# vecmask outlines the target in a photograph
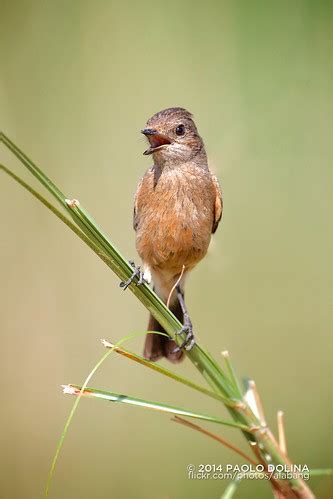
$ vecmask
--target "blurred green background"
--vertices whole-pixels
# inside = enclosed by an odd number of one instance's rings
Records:
[[[152,159],[141,156],[146,144],[139,131],[151,115],[162,108],[181,105],[193,112],[200,132],[205,141],[211,165],[222,182],[225,207],[223,222],[215,237],[209,254],[189,278],[187,296],[198,337],[218,359],[222,350],[228,349],[240,374],[256,378],[271,426],[275,429],[276,410],[284,409],[290,457],[297,463],[305,463],[310,467],[329,467],[332,463],[332,328],[333,176],[332,169],[333,57],[332,3],[323,1],[272,2],[192,1],[149,2],[0,0],[0,126],[68,195],[79,199],[128,258],[136,258],[131,210],[136,184]],[[67,228],[5,175],[0,175],[1,240],[1,386],[2,390],[1,431],[1,497],[8,499],[41,497],[53,452],[74,399],[61,395],[61,383],[81,382],[103,352],[99,339],[104,337],[114,341],[146,327],[147,313],[129,292],[123,294],[114,275]],[[186,470],[187,463],[241,463],[237,456],[215,442],[171,422],[168,416],[133,407],[83,400],[73,422],[57,467],[50,498],[219,498],[226,485],[225,481],[188,481]],[[91,385],[227,416],[220,405],[122,358],[111,357],[95,377]],[[253,481],[241,484],[238,498],[270,498],[268,484]],[[2,146],[0,159],[34,185],[38,185]],[[332,482],[318,478],[310,481],[319,498],[332,497]],[[236,430],[218,428],[219,432],[245,449],[245,443]],[[189,361],[174,368],[194,379],[200,379]],[[128,348],[142,353],[142,337],[128,344]]]

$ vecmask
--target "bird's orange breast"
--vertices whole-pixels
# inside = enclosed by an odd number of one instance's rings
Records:
[[[162,172],[158,179],[153,169],[149,170],[144,177],[136,195],[136,206],[137,232],[136,243],[137,249],[143,261],[153,268],[166,268],[172,272],[180,272],[184,264],[188,271],[206,254],[210,240],[213,223],[215,195],[212,184],[211,173],[207,170],[194,166],[181,169],[171,169]]]

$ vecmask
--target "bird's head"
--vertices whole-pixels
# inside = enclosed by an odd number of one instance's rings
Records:
[[[171,163],[169,164],[185,163],[193,160],[199,154],[205,154],[203,141],[198,133],[197,129],[190,112],[182,108],[168,108],[157,113],[150,118],[142,132],[147,138],[149,142],[149,147],[143,154],[148,155],[153,154],[155,163],[160,164]]]

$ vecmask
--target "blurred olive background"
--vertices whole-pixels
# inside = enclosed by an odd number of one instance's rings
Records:
[[[146,144],[139,132],[151,115],[164,107],[183,106],[192,111],[206,144],[211,166],[222,180],[225,208],[224,217],[207,257],[189,278],[187,296],[198,337],[219,360],[221,351],[228,348],[240,375],[256,379],[273,430],[278,408],[285,411],[290,457],[297,463],[305,463],[310,467],[329,467],[332,463],[331,435],[332,413],[332,234],[333,180],[332,166],[333,58],[332,4],[328,2],[276,2],[188,1],[150,2],[1,0],[0,35],[0,127],[71,197],[78,198],[110,236],[126,257],[137,259],[132,228],[133,195],[139,179],[152,160],[141,155]],[[146,328],[147,313],[129,292],[123,294],[113,273],[47,210],[2,173],[1,178],[1,390],[1,497],[8,499],[41,497],[55,446],[74,400],[61,394],[60,384],[82,381],[103,353],[99,338],[114,340]],[[171,422],[168,416],[133,407],[83,400],[66,440],[54,478],[50,498],[219,498],[227,482],[187,480],[187,463],[242,463],[232,452],[201,435]],[[111,357],[97,374],[90,385],[228,417],[220,405],[122,358]],[[265,498],[271,495],[266,483],[252,481],[240,485],[239,498]],[[36,187],[36,182],[2,146],[0,159]],[[329,479],[316,478],[310,482],[319,497],[331,497]],[[243,438],[236,430],[220,428],[216,430],[245,449]],[[173,369],[200,381],[200,377],[188,361]],[[142,352],[143,337],[129,343],[127,348]]]

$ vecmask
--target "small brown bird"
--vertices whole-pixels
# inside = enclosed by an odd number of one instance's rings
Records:
[[[147,334],[144,351],[145,358],[155,361],[164,356],[173,362],[179,362],[183,355],[183,347],[190,349],[194,344],[192,325],[184,301],[184,283],[186,276],[206,254],[212,234],[216,231],[222,215],[222,200],[221,191],[216,177],[209,170],[203,141],[198,132],[190,112],[182,108],[170,108],[161,111],[150,118],[142,132],[148,138],[149,147],[143,154],[153,156],[154,164],[145,174],[138,185],[135,197],[134,216],[134,228],[136,232],[136,248],[143,262],[144,277],[147,282],[153,281],[154,290],[165,303],[169,302],[170,309],[183,325],[182,331],[186,333],[186,339],[180,348],[174,341],[162,335]],[[147,330],[165,332],[163,328],[151,315]],[[172,291],[178,280],[176,288]]]

